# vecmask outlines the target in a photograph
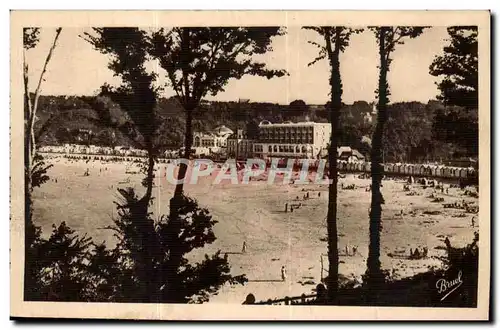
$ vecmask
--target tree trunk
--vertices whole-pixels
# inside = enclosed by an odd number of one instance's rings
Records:
[[[170,213],[169,217],[170,225],[169,236],[170,246],[167,276],[167,285],[165,293],[165,302],[180,302],[178,301],[184,297],[178,297],[176,288],[179,280],[177,277],[177,273],[182,259],[182,254],[175,248],[182,245],[179,241],[180,225],[181,227],[178,211],[183,201],[184,196],[183,191],[184,183],[177,183],[173,197],[170,201]],[[185,142],[184,144],[185,150],[183,158],[189,162],[193,140],[192,127],[192,120],[194,107],[186,107],[186,119]],[[185,179],[188,167],[189,166],[181,162],[177,179],[177,180],[181,180]]]
[[[44,81],[44,76],[56,45],[62,29],[58,28],[52,44],[44,64],[35,93],[35,100],[32,104],[29,88],[29,71],[26,56],[26,48],[23,49],[23,64],[24,96],[25,142],[25,153],[24,151],[25,163],[25,236],[24,234],[25,256],[24,289],[24,296],[25,300],[29,299],[37,288],[34,271],[30,254],[31,248],[36,235],[36,228],[32,221],[32,211],[33,207],[32,192],[33,191],[31,174],[36,150],[36,143],[35,139],[34,128],[36,117],[36,112],[40,95],[42,82]]]
[[[144,243],[147,252],[146,259],[147,260],[146,267],[147,291],[148,292],[147,301],[158,303],[159,301],[160,288],[162,280],[162,275],[159,271],[154,269],[154,261],[156,258],[155,253],[159,253],[159,244],[157,239],[153,221],[147,221],[145,224],[145,236],[146,240]],[[144,219],[148,218],[149,205],[152,197],[152,192],[154,180],[154,169],[155,163],[152,145],[151,141],[148,145],[148,165],[146,183],[146,193],[144,197],[145,201]]]
[[[145,196],[147,200],[148,198],[148,203],[152,196],[152,192],[154,180],[154,169],[155,163],[152,145],[152,143],[148,143],[148,165],[146,183],[146,192]]]
[[[191,155],[191,151],[193,142],[192,121],[192,112],[195,110],[192,108],[186,108],[186,114],[185,141],[184,145],[185,149],[183,157],[185,160],[189,161]],[[177,180],[183,180],[186,175],[188,167],[185,163],[181,163],[180,166]],[[184,184],[179,182],[176,186],[174,194],[174,198],[182,197],[183,193],[183,188]]]
[[[35,93],[34,102],[32,107],[30,107],[30,111],[28,121],[28,131],[30,135],[31,142],[30,149],[30,161],[32,164],[34,155],[36,151],[36,143],[35,139],[34,128],[36,117],[36,113],[40,96],[42,83],[44,80],[44,76],[46,72],[48,64],[52,56],[54,50],[57,44],[57,41],[62,30],[62,28],[57,28],[55,37],[45,61],[38,83]],[[25,70],[27,75],[27,64]],[[26,89],[30,88],[27,85]],[[28,92],[28,97],[30,97],[29,94]],[[27,78],[24,79],[27,81]]]
[[[386,27],[380,28],[379,41],[380,69],[378,91],[377,122],[372,141],[373,145],[371,155],[372,187],[370,222],[369,230],[370,234],[369,253],[367,261],[367,270],[369,290],[368,298],[370,303],[375,303],[378,290],[384,279],[381,272],[380,255],[380,240],[382,205],[382,195],[380,189],[382,179],[384,174],[384,170],[382,161],[383,143],[383,133],[387,115],[386,110],[388,101],[387,94],[388,90],[387,77],[387,73],[388,69],[385,42]]]
[[[149,219],[149,207],[152,197],[152,192],[154,180],[154,172],[155,160],[152,142],[150,138],[146,138],[146,147],[148,154],[148,161],[146,175],[146,193],[135,203],[128,204],[129,211],[136,231],[136,235],[133,239],[140,248],[135,251],[136,272],[141,286],[139,289],[135,298],[140,302],[159,302],[160,286],[162,274],[154,268],[154,262],[160,249],[154,226],[153,220]]]
[[[31,179],[32,157],[32,143],[31,126],[32,105],[29,90],[29,74],[28,65],[26,61],[26,49],[24,49],[23,56],[24,59],[23,64],[24,96],[25,140],[24,164],[25,184],[25,220],[24,243],[25,258],[24,267],[24,300],[32,300],[34,291],[36,286],[34,274],[34,270],[32,266],[32,261],[30,256],[31,246],[34,243],[35,229],[32,222],[32,188]]]
[[[342,87],[340,72],[339,51],[340,53],[340,36],[342,28],[336,26],[335,43],[335,47],[332,52],[330,38],[328,34],[326,39],[331,67],[330,88],[331,86],[331,96],[330,119],[332,131],[330,140],[329,161],[329,179],[333,181],[329,186],[329,195],[327,219],[328,245],[329,272],[327,281],[328,299],[328,304],[333,304],[336,302],[338,290],[338,270],[339,260],[338,251],[337,216],[337,202],[338,184],[337,161],[338,131],[341,105]]]

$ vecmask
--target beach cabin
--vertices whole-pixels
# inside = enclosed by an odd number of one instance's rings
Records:
[[[399,163],[397,164],[395,164],[394,168],[394,172],[398,174],[400,174],[404,173],[403,169],[403,165]]]
[[[368,162],[364,163],[364,171],[367,172],[371,172],[371,162]]]
[[[355,162],[351,165],[353,165],[352,168],[353,171],[358,172],[359,170],[359,163],[357,162]]]
[[[416,165],[412,164],[407,165],[409,166],[409,170],[408,171],[410,175],[415,175],[415,166]]]
[[[358,162],[356,168],[357,171],[359,172],[363,172],[364,170],[364,162]]]
[[[439,167],[435,165],[431,165],[430,167],[431,175],[434,177],[438,177],[439,175],[438,171]]]
[[[426,173],[426,169],[425,165],[417,165],[417,170],[419,175],[424,176],[428,173]]]
[[[439,177],[444,177],[445,175],[445,167],[443,166],[439,166],[438,169]]]
[[[431,176],[433,175],[432,168],[432,166],[430,165],[426,165],[425,169],[426,173],[426,175]]]
[[[408,164],[404,164],[403,167],[403,174],[409,175],[410,173],[410,165]]]

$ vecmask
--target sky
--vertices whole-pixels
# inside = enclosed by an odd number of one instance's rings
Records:
[[[299,27],[288,27],[285,35],[274,38],[272,42],[273,51],[257,57],[272,69],[287,69],[289,76],[269,80],[261,77],[246,76],[239,80],[231,79],[223,92],[214,97],[207,97],[206,100],[235,101],[242,99],[249,99],[253,102],[267,102],[287,104],[299,98],[310,104],[324,104],[328,99],[330,69],[325,59],[312,66],[307,66],[318,54],[318,49],[307,41],[323,41],[314,31],[304,30]],[[90,29],[72,28],[63,28],[58,43],[48,67],[42,89],[42,95],[94,95],[103,83],[116,85],[121,82],[107,67],[109,59],[107,55],[101,54],[80,36]],[[393,60],[388,77],[391,91],[390,102],[411,101],[426,102],[435,98],[439,93],[436,86],[437,78],[429,74],[429,66],[436,55],[442,54],[448,35],[445,27],[431,27],[416,39],[407,39],[403,45],[398,45],[392,56]],[[340,58],[344,103],[351,103],[358,100],[374,101],[378,77],[378,49],[374,35],[370,30],[351,36],[350,44]],[[37,47],[28,51],[27,57],[30,73],[30,89],[34,91],[47,54],[55,34],[55,29],[43,28],[40,37],[40,42]],[[166,88],[163,96],[173,96],[173,90]],[[160,73],[160,84],[165,83],[164,75]],[[150,68],[157,67],[151,62]]]

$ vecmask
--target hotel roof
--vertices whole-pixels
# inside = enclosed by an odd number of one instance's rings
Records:
[[[330,123],[320,123],[308,121],[309,122],[300,122],[294,123],[289,121],[281,123],[271,123],[270,121],[264,120],[259,123],[259,127],[269,126],[272,127],[295,127],[312,126],[319,125],[326,126],[326,125],[330,126]]]

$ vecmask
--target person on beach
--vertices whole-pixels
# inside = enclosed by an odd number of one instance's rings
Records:
[[[286,276],[287,278],[285,266],[282,266],[281,269],[281,277],[283,282],[286,281]]]

